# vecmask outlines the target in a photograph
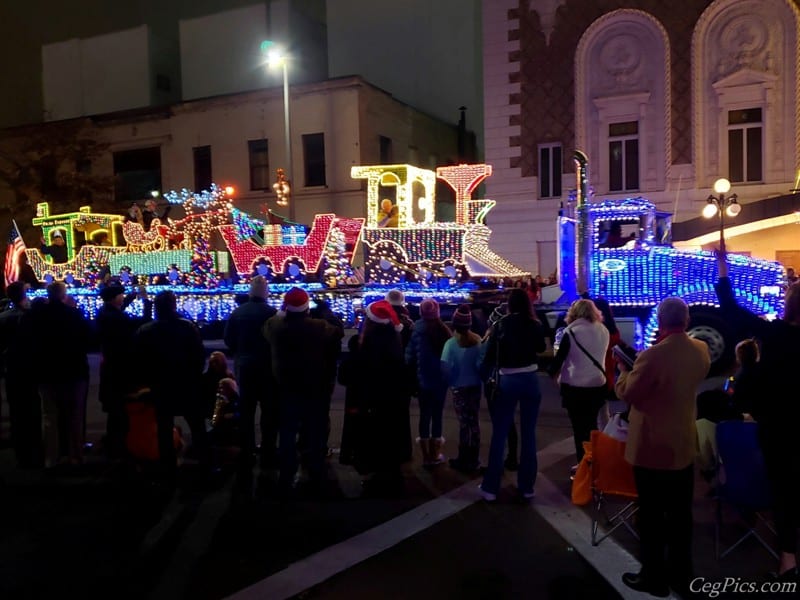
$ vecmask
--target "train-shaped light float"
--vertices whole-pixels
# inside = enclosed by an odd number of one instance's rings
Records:
[[[210,190],[199,192],[184,190],[163,194],[168,203],[183,208],[184,218],[154,218],[149,227],[123,216],[94,213],[87,206],[74,213],[51,215],[48,203],[41,203],[34,224],[42,227],[43,235],[49,241],[57,230],[61,232],[68,248],[68,262],[55,264],[38,249],[27,249],[28,260],[41,281],[63,280],[70,285],[83,308],[93,317],[99,304],[95,291],[107,274],[125,284],[144,284],[153,289],[171,288],[182,298],[184,311],[199,320],[223,320],[235,305],[235,295],[244,291],[243,285],[254,275],[266,275],[277,292],[291,285],[303,285],[318,295],[322,294],[345,315],[352,315],[354,307],[387,286],[406,285],[421,297],[431,295],[443,300],[464,301],[470,292],[461,285],[473,279],[491,277],[520,277],[529,275],[490,250],[487,243],[491,232],[482,220],[495,204],[492,200],[473,200],[471,194],[491,172],[489,164],[444,166],[434,171],[407,165],[354,166],[351,175],[368,181],[367,218],[350,218],[327,213],[316,215],[310,228],[283,220],[277,224],[253,217],[234,206],[232,189],[212,185]],[[437,178],[447,183],[455,191],[455,222],[440,222],[435,219]],[[364,274],[360,278],[352,263],[360,249],[364,256]],[[216,235],[222,242],[212,247]]]

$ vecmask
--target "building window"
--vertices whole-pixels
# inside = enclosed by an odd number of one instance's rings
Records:
[[[115,179],[115,200],[121,203],[129,203],[149,198],[154,190],[161,190],[161,166],[160,147],[151,147],[117,152],[113,152],[113,164]]]
[[[193,147],[194,173],[194,191],[197,192],[210,189],[212,182],[212,167],[211,146]]]
[[[562,170],[562,146],[558,143],[553,144],[545,144],[539,146],[539,179],[540,185],[539,198],[556,198],[561,196]]]
[[[762,180],[762,133],[763,129],[762,118],[762,109],[758,108],[728,111],[728,147],[729,179],[732,183],[739,182],[757,182]]]
[[[324,133],[317,133],[315,134],[307,134],[302,136],[304,153],[305,179],[305,184],[307,187],[326,186],[325,165]]]
[[[379,164],[392,164],[392,139],[381,135],[379,138]]]
[[[250,176],[250,190],[266,190],[271,189],[269,166],[268,139],[248,140],[248,145]]]
[[[638,121],[609,124],[609,191],[630,191],[639,189],[639,163],[638,140]]]

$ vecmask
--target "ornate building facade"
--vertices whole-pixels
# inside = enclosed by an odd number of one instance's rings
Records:
[[[800,261],[800,226],[795,201],[769,204],[782,207],[766,211],[756,205],[799,188],[800,135],[798,102],[800,6],[793,0],[686,0],[679,2],[643,0],[484,0],[484,60],[485,160],[494,166],[494,175],[487,183],[487,197],[499,201],[491,223],[496,249],[532,271],[547,274],[555,269],[555,221],[559,208],[567,204],[576,181],[571,156],[576,148],[589,155],[592,186],[596,199],[645,196],[680,223],[698,218],[717,178],[728,178],[744,210],[726,229],[733,250],[786,261],[796,249]]]

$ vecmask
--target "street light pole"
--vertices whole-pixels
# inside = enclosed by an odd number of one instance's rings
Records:
[[[282,60],[283,80],[284,123],[285,135],[285,146],[288,180],[290,185],[294,186],[292,153],[291,142],[290,100],[289,95],[288,66],[287,58],[284,56]],[[290,201],[289,206],[289,219],[295,222],[295,205],[294,201]]]
[[[703,216],[707,218],[713,217],[715,213],[719,213],[719,221],[720,245],[724,244],[724,217],[727,212],[729,217],[736,217],[741,211],[741,206],[738,202],[738,196],[735,194],[725,197],[730,190],[731,184],[726,178],[720,178],[714,184],[714,190],[718,196],[710,195],[707,199],[707,204],[703,210]]]
[[[289,177],[281,177],[283,182],[289,184],[283,189],[290,190],[294,186],[293,169],[293,161],[291,143],[290,96],[288,69],[289,56],[284,48],[269,40],[265,40],[261,45],[261,49],[266,55],[266,63],[270,66],[280,65],[282,69],[283,83],[284,123],[286,163],[285,168],[281,171]],[[294,202],[290,200],[291,190],[288,195],[282,196],[283,202],[289,202],[289,220],[295,221],[295,211]]]

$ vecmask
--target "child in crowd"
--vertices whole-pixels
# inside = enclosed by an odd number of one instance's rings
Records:
[[[479,456],[480,444],[479,414],[481,391],[480,366],[483,357],[481,339],[477,334],[471,331],[472,321],[472,313],[469,305],[461,304],[453,315],[452,325],[454,332],[453,336],[445,343],[441,358],[443,371],[446,375],[448,384],[452,391],[454,407],[459,423],[459,444],[457,457],[448,462],[452,468],[467,473],[475,472],[480,466]]]
[[[420,305],[420,319],[416,322],[405,354],[406,362],[417,377],[420,412],[419,427],[419,443],[423,456],[423,465],[429,467],[443,463],[445,458],[441,451],[445,440],[442,436],[444,404],[447,392],[447,382],[441,371],[441,355],[445,343],[452,335],[450,330],[441,319],[439,305],[436,300],[429,298],[422,301]]]

